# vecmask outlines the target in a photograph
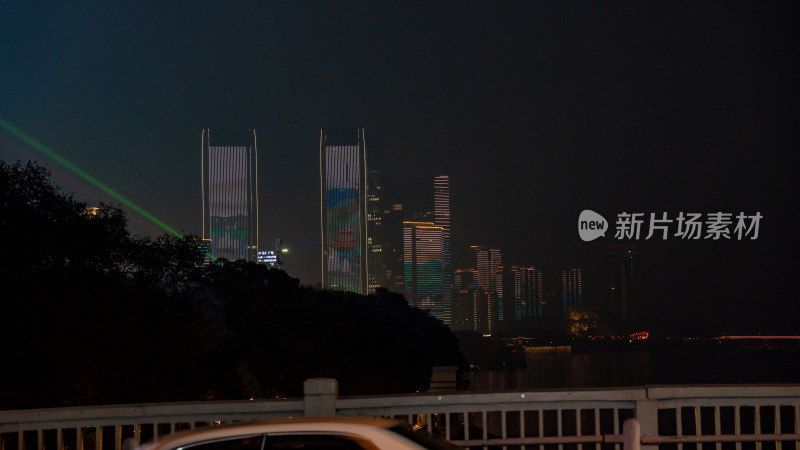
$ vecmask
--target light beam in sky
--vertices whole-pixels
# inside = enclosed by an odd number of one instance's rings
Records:
[[[33,138],[12,124],[0,117],[0,127],[37,151],[52,159],[67,169],[101,190],[164,230],[178,237],[183,238],[184,236],[162,221],[148,212],[138,205],[120,194],[56,152]]]

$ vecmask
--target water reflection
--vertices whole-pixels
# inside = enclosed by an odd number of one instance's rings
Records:
[[[547,354],[526,352],[526,368],[476,371],[472,373],[469,390],[478,391],[529,389],[552,389],[639,386],[650,384],[725,384],[748,383],[800,383],[800,348],[795,347],[774,349],[695,344],[654,346],[641,350],[589,352],[575,353],[567,351]]]

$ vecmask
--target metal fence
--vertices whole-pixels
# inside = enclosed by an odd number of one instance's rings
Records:
[[[464,447],[551,450],[618,450],[639,448],[668,450],[800,450],[800,385],[686,386],[662,386],[610,389],[580,389],[560,391],[522,391],[486,393],[451,393],[400,395],[373,397],[338,397],[335,379],[311,379],[306,382],[304,398],[291,400],[224,401],[46,409],[36,410],[0,411],[0,450],[120,450],[182,430],[217,424],[280,417],[347,415],[393,417],[421,426]]]

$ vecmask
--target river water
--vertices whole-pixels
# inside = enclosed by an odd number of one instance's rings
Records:
[[[572,351],[548,352],[544,349],[526,349],[524,368],[508,368],[501,370],[480,370],[472,373],[468,390],[474,391],[617,387],[652,385],[688,384],[791,383],[800,383],[800,346],[798,342],[765,344],[757,343],[682,342],[613,348],[597,348]]]

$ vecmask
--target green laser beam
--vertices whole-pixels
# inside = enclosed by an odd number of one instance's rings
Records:
[[[0,117],[0,126],[20,140],[27,144],[36,150],[54,160],[70,171],[76,174],[91,184],[105,192],[134,211],[166,231],[180,238],[184,236],[162,221],[151,214],[135,203],[120,194],[90,174],[86,172],[65,158],[43,144],[39,142],[15,126]]]

